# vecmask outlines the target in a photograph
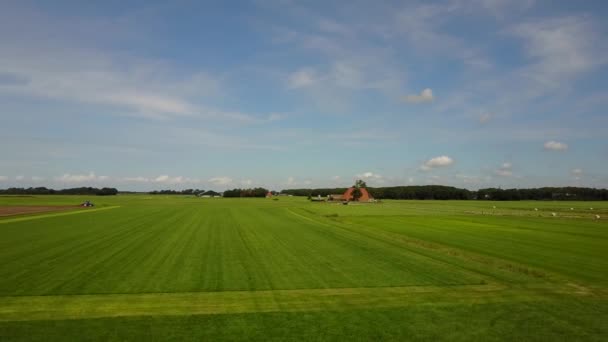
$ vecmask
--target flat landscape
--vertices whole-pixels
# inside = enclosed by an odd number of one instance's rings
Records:
[[[45,207],[75,205],[89,199],[97,204],[93,209],[26,214],[0,217],[0,339],[5,340],[270,340],[404,340],[409,339],[479,341],[505,340],[575,340],[602,341],[608,334],[608,202],[523,201],[519,202],[461,201],[385,201],[378,203],[345,205],[313,202],[297,197],[262,199],[199,198],[184,196],[123,195],[89,198],[74,196],[0,197],[0,208],[8,212],[10,207]]]

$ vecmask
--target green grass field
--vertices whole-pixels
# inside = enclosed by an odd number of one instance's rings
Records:
[[[608,337],[608,203],[593,202],[386,201],[378,204],[341,205],[309,202],[302,198],[258,199],[202,199],[190,197],[135,195],[93,198],[97,206],[92,210],[0,217],[0,340],[325,340],[448,340],[471,341],[515,340],[602,341]],[[76,204],[87,198],[75,196],[44,196],[36,197],[0,197],[0,206]]]

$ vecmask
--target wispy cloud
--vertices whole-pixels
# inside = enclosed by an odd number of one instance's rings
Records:
[[[106,181],[110,178],[107,176],[97,176],[94,172],[90,172],[87,174],[72,174],[66,173],[61,176],[55,178],[56,181],[60,183],[70,184],[77,183],[95,183],[99,182]]]
[[[208,182],[214,185],[219,186],[223,186],[231,184],[233,182],[232,178],[225,176],[220,176],[218,177],[214,177],[208,180]]]
[[[485,124],[489,122],[492,118],[492,114],[490,113],[484,113],[480,115],[479,114],[478,120],[480,124]]]
[[[571,170],[570,174],[573,176],[574,180],[578,180],[577,181],[581,179],[584,173],[583,169],[580,168],[576,168]]]
[[[289,86],[292,88],[299,88],[306,87],[312,85],[317,82],[317,76],[314,70],[310,69],[304,69],[296,71],[289,76]]]
[[[502,177],[509,177],[513,176],[512,165],[512,164],[508,162],[504,162],[496,171],[495,169],[495,174]]]
[[[562,79],[570,79],[601,65],[608,63],[608,56],[607,39],[598,35],[593,27],[594,24],[590,17],[582,16],[561,17],[545,18],[514,25],[507,32],[520,38],[524,41],[525,54],[534,62],[523,71],[545,85],[554,85]]]
[[[187,117],[244,123],[267,122],[271,114],[256,114],[221,108],[211,101],[224,94],[225,88],[219,75],[198,69],[185,72],[175,65],[161,59],[137,57],[126,55],[118,50],[91,48],[86,41],[76,41],[70,38],[73,32],[63,24],[62,19],[37,12],[34,14],[24,11],[21,20],[32,25],[18,25],[19,29],[11,29],[12,35],[1,36],[3,55],[0,61],[0,94],[11,94],[95,106],[94,114],[125,115],[149,119],[163,120]],[[111,23],[104,23],[103,28],[111,27]],[[134,25],[123,29],[136,29]],[[7,15],[0,15],[1,22]],[[92,35],[103,35],[91,31]]]

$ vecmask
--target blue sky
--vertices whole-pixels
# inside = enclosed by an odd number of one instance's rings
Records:
[[[221,190],[234,187],[262,186],[276,188],[347,186],[360,177],[373,186],[439,184],[465,187],[608,186],[608,5],[607,1],[461,0],[431,1],[318,1],[261,0],[257,1],[97,1],[3,1],[0,5],[0,186],[45,186],[59,188],[81,186],[113,186],[127,190],[202,188]]]

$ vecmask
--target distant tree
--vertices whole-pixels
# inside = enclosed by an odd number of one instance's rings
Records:
[[[352,192],[352,199],[353,201],[357,201],[361,198],[362,194],[361,189],[357,187],[356,186]]]
[[[358,179],[360,180],[356,180],[354,187],[357,188],[365,188],[367,187],[366,183],[362,180]]]
[[[95,194],[99,196],[101,196],[116,195],[118,192],[118,190],[114,188],[109,188],[105,187],[101,189],[96,191]]]
[[[362,194],[361,188],[365,188],[367,187],[366,183],[362,180],[358,179],[360,180],[356,180],[356,181],[353,187],[354,187],[354,189],[352,193],[352,199],[353,201],[357,201],[361,198]]]

